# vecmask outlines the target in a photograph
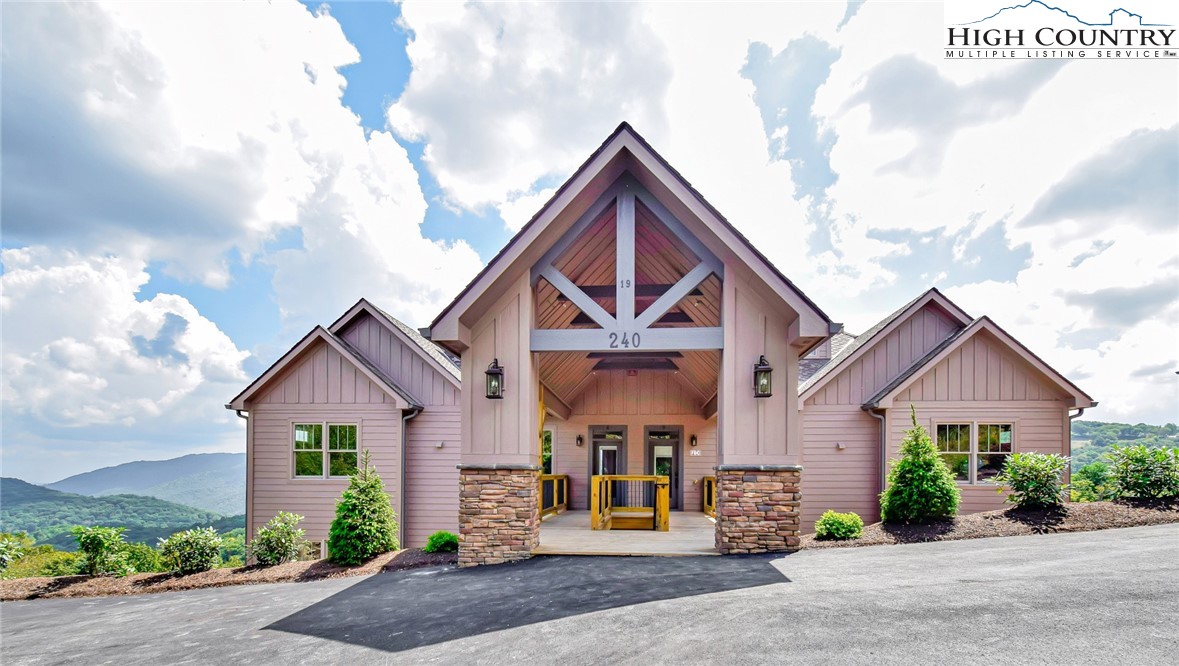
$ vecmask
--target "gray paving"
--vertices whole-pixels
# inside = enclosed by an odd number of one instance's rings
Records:
[[[472,570],[438,569],[312,583],[253,586],[118,598],[0,603],[0,657],[4,664],[99,663],[140,664],[359,663],[783,663],[946,663],[1179,664],[1179,525],[1087,533],[808,552],[788,556],[644,558],[547,557],[516,565]]]

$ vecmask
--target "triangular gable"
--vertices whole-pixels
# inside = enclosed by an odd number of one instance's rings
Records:
[[[702,222],[721,244],[747,265],[792,309],[799,314],[799,336],[823,339],[830,333],[831,322],[824,312],[774,266],[676,171],[625,121],[605,141],[574,173],[536,214],[439,315],[431,325],[429,338],[460,349],[467,334],[460,318],[489,292],[499,279],[510,272],[524,271],[543,254],[547,247],[533,247],[534,242],[545,233],[557,217],[568,211],[575,221],[623,172],[639,165],[647,173],[653,182],[643,184],[654,193],[656,184],[680,205]],[[583,210],[569,208],[576,202]]]
[[[420,407],[412,397],[379,369],[371,365],[348,344],[320,326],[317,326],[238,395],[225,405],[227,409],[244,410],[248,401],[257,396],[274,380],[299,359],[318,342],[322,342],[331,347],[388,395],[394,399],[398,409],[416,409]]]
[[[969,325],[973,319],[935,288],[931,288],[926,291],[882,320],[849,343],[826,364],[798,387],[800,408],[832,379],[837,376],[842,368],[848,366],[866,354],[879,342],[885,338],[928,304],[933,303],[937,305],[962,327]]]
[[[415,352],[457,388],[461,388],[461,374],[459,366],[438,346],[404,323],[362,298],[327,329],[334,335],[338,335],[360,316],[366,313],[387,330],[407,347]]]
[[[1063,394],[1071,399],[1073,408],[1088,408],[1098,405],[1091,397],[1029,350],[1021,343],[987,317],[982,317],[945,341],[909,368],[892,382],[866,401],[862,409],[888,408],[893,406],[894,399],[922,379],[935,367],[960,349],[966,342],[975,338],[983,331],[987,332],[1008,351],[1023,361]],[[976,396],[973,400],[985,400]]]

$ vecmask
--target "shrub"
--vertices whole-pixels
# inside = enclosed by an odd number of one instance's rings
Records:
[[[285,512],[280,512],[258,530],[256,537],[249,544],[249,556],[264,566],[271,566],[297,560],[306,543],[304,530],[296,528],[303,516]]]
[[[1061,506],[1064,500],[1063,493],[1067,486],[1063,482],[1063,475],[1069,464],[1069,458],[1058,454],[1046,454],[1034,452],[1013,453],[1008,456],[1003,469],[993,480],[1010,488],[1006,501],[1020,508],[1036,509],[1041,508],[1055,508]],[[1002,493],[1004,489],[1000,487],[997,492]]]
[[[1167,498],[1179,496],[1179,449],[1165,448],[1149,448],[1143,445],[1129,446],[1115,446],[1106,454],[1111,462],[1110,474],[1114,491],[1119,496],[1129,496],[1143,498]]]
[[[832,510],[826,510],[815,524],[816,537],[820,539],[847,540],[859,538],[863,535],[863,520],[855,512],[839,513]]]
[[[220,554],[222,539],[212,527],[187,530],[174,534],[166,539],[161,539],[159,547],[161,554],[170,565],[184,575],[206,571],[217,567],[221,562]]]
[[[458,550],[458,536],[453,533],[445,531],[437,531],[429,536],[426,545],[423,549],[426,553],[449,552],[454,552]]]
[[[160,572],[168,570],[159,551],[144,543],[132,543],[124,545],[127,563],[138,573]]]
[[[328,551],[330,559],[344,565],[356,565],[378,554],[398,548],[396,517],[384,488],[382,480],[370,463],[370,456],[367,449],[357,470],[351,477],[349,485],[337,503],[336,516],[329,529]]]
[[[84,554],[86,559],[85,570],[89,575],[109,575],[124,576],[136,572],[128,559],[124,537],[125,527],[75,526],[71,531],[77,542],[78,550]]]
[[[11,564],[3,574],[3,578],[8,579],[49,576],[49,577],[75,575],[84,572],[86,565],[86,559],[82,554],[54,550],[52,547],[42,546],[25,553],[23,557]]]
[[[7,570],[9,566],[20,559],[33,546],[34,540],[24,532],[19,532],[15,533],[4,533],[0,534],[0,574]]]
[[[913,428],[907,431],[901,447],[902,458],[893,461],[888,475],[887,486],[880,496],[882,520],[886,522],[923,522],[933,519],[952,517],[956,513],[960,499],[960,493],[953,474],[942,459],[927,431],[917,423],[915,408],[910,408]]]
[[[1082,467],[1072,474],[1070,486],[1070,499],[1074,502],[1086,502],[1103,501],[1111,499],[1115,496],[1110,480],[1108,467],[1104,463],[1098,462],[1093,462]]]

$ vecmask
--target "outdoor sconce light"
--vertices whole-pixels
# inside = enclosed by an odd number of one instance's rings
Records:
[[[690,436],[690,446],[693,447],[697,447],[698,445],[697,435],[694,434]]]
[[[575,440],[576,446],[581,447],[584,445],[584,440],[582,435],[578,433]]]
[[[753,371],[753,386],[755,398],[764,398],[772,396],[771,390],[772,386],[771,380],[772,368],[768,363],[766,358],[763,354],[754,366]]]
[[[489,399],[503,399],[503,368],[498,364],[498,360],[496,357],[486,370],[486,397]]]

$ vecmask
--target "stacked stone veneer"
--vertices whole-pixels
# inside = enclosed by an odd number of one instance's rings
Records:
[[[800,544],[801,466],[739,466],[723,465],[717,467],[716,534],[715,548],[722,554],[777,552],[795,550]]]
[[[483,466],[460,466],[459,535],[458,563],[460,567],[502,563],[529,558],[539,543],[539,467],[531,467],[487,465]]]

